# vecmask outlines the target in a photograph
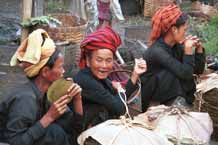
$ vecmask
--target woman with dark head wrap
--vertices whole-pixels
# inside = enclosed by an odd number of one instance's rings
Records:
[[[193,77],[194,73],[198,74],[202,73],[204,69],[205,57],[204,51],[199,39],[195,36],[185,36],[188,26],[187,19],[188,21],[188,16],[181,11],[176,5],[170,5],[165,7],[158,10],[154,15],[152,19],[152,30],[150,36],[150,47],[144,54],[144,58],[147,62],[148,66],[148,70],[142,77],[142,106],[145,111],[151,101],[157,104],[163,104],[167,105],[176,104],[176,102],[180,102],[184,105],[191,105],[194,99],[195,85]]]
[[[78,74],[74,77],[74,81],[80,85],[82,89],[83,102],[86,121],[85,122],[86,125],[94,125],[112,117],[115,116],[117,117],[121,115],[125,112],[125,108],[117,93],[116,84],[112,85],[111,81],[109,81],[108,76],[112,70],[114,59],[114,55],[121,42],[120,36],[115,32],[113,31],[111,27],[105,27],[97,30],[96,32],[92,33],[85,38],[81,44],[81,56],[80,60],[79,65],[81,69]],[[139,75],[146,71],[146,64],[144,60],[140,59],[138,64],[135,67],[131,78],[127,84],[126,88],[127,92],[126,92],[128,97],[136,88],[136,83]]]

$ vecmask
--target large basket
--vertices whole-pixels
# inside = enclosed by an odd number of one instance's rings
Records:
[[[214,140],[218,140],[218,88],[215,88],[203,94],[199,92],[200,93],[196,94],[196,99],[194,103],[194,109],[195,111],[208,112],[213,122],[213,127],[214,131],[213,132],[212,137]]]
[[[70,14],[62,13],[64,14],[55,14],[51,16],[57,19],[62,22],[61,26],[53,28],[52,26],[52,28],[48,26],[38,26],[46,30],[51,38],[55,41],[67,41],[73,43],[80,43],[82,40],[85,34],[86,29],[87,25],[86,21],[81,18],[79,18]]]
[[[152,17],[156,11],[160,8],[170,4],[174,3],[174,0],[144,0],[144,16],[147,17]]]

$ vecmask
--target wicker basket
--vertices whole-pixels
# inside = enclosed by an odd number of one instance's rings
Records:
[[[162,7],[170,4],[174,3],[174,0],[144,0],[144,16],[147,17],[152,17],[157,10]]]
[[[67,41],[73,43],[80,43],[82,40],[85,34],[85,32],[87,25],[86,21],[81,18],[79,18],[70,14],[62,13],[64,14],[55,14],[51,16],[57,19],[62,22],[62,25],[59,27],[52,28],[47,26],[38,26],[39,29],[39,27],[45,29],[48,33],[51,38],[55,41]]]
[[[194,103],[194,109],[195,111],[208,112],[213,122],[213,128],[214,130],[212,135],[212,139],[217,140],[218,140],[218,88],[215,88],[203,94],[198,94]]]

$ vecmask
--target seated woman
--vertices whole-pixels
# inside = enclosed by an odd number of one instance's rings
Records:
[[[51,104],[47,100],[46,93],[50,85],[56,80],[62,77],[64,72],[63,66],[64,60],[60,52],[55,49],[55,44],[44,30],[39,29],[32,32],[27,39],[23,41],[11,60],[11,64],[12,66],[16,65],[24,71],[24,80],[16,80],[3,91],[0,102],[0,142],[6,142],[12,145],[77,145],[77,137],[82,130],[82,117],[83,113],[81,95],[81,88],[76,84],[72,84],[67,94],[59,98],[58,100]],[[68,110],[67,104],[69,101],[69,97],[72,97],[74,111]]]
[[[108,76],[112,70],[113,66],[114,59],[114,55],[118,47],[121,43],[120,37],[117,33],[113,31],[111,27],[105,27],[99,29],[93,33],[92,33],[85,38],[81,44],[80,49],[81,47],[81,57],[79,65],[81,69],[78,74],[74,76],[74,81],[80,85],[82,89],[82,95],[84,111],[85,122],[86,128],[88,124],[89,125],[94,125],[114,117],[117,117],[125,113],[125,107],[118,95],[117,90],[116,91],[117,86],[113,85],[111,81],[109,81]],[[143,59],[139,59],[138,65],[135,65],[132,75],[126,86],[126,91],[127,97],[137,88],[136,84],[140,74],[144,73],[146,70],[146,64]]]
[[[150,48],[145,52],[143,56],[147,63],[148,67],[148,71],[142,75],[141,79],[142,81],[142,107],[144,111],[145,111],[151,101],[156,104],[163,104],[167,105],[176,104],[176,102],[180,102],[184,105],[190,106],[194,99],[194,93],[196,89],[196,86],[194,82],[193,74],[199,74],[203,72],[205,64],[205,57],[204,50],[199,40],[196,36],[191,36],[185,37],[185,34],[188,28],[188,24],[187,21],[188,17],[183,13],[180,10],[176,5],[170,5],[161,9],[156,12],[152,19],[152,29],[150,39]]]

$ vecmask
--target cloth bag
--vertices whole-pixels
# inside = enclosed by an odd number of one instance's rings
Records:
[[[182,144],[195,145],[193,144],[204,145],[209,145],[210,139],[210,137],[213,131],[212,122],[210,117],[208,113],[190,112],[183,108],[181,108],[174,106],[169,107],[162,105],[154,107],[150,107],[146,113],[141,114],[134,118],[135,120],[144,122],[146,124],[155,132],[160,135],[162,135],[166,137],[175,144],[181,143]]]
[[[85,140],[91,137],[95,140],[102,145],[174,145],[171,143],[165,138],[155,132],[152,131],[145,128],[141,123],[133,122],[131,120],[127,120],[123,118],[124,119],[116,120],[109,120],[94,127],[89,129],[81,134],[78,138],[78,141],[79,145],[84,145]]]

